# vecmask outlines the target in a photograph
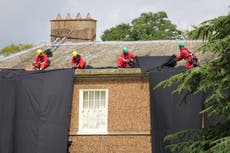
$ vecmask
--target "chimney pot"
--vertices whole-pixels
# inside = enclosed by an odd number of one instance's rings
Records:
[[[86,19],[91,19],[91,16],[89,12],[88,14],[87,12]]]
[[[72,19],[70,13],[68,13],[66,17],[66,19]]]
[[[79,12],[76,17],[76,19],[81,19],[81,14]]]
[[[61,20],[62,18],[60,14],[60,12],[56,18],[57,20]]]

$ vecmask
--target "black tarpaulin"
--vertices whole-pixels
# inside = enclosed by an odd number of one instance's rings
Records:
[[[61,70],[56,70],[41,72],[26,72],[19,70],[4,70],[0,71],[0,124],[0,153],[65,153],[67,149],[68,132],[70,107],[72,97],[73,75],[73,69],[63,69]]]
[[[151,73],[149,78],[150,82],[150,102],[151,116],[152,152],[155,153],[165,153],[163,139],[166,135],[174,133],[182,130],[191,129],[197,129],[201,128],[201,115],[198,114],[202,109],[202,104],[204,99],[204,95],[200,94],[192,95],[188,96],[186,100],[187,104],[181,105],[179,107],[179,103],[184,94],[172,94],[172,91],[177,88],[175,83],[172,87],[153,89],[157,84],[162,81],[168,79],[172,76],[187,70],[185,67],[176,68],[166,67],[162,66],[172,60],[172,65],[176,64],[176,60],[174,55],[172,56],[148,56],[138,57],[138,62],[141,69],[143,73],[147,72]]]
[[[150,86],[151,116],[152,138],[152,145],[153,153],[165,153],[163,139],[166,135],[174,133],[180,131],[188,129],[197,129],[201,128],[201,115],[198,114],[202,109],[202,103],[204,98],[202,94],[190,95],[186,100],[187,103],[179,106],[179,103],[183,95],[184,94],[174,94],[170,93],[176,88],[176,84],[171,87],[154,89],[155,86],[160,82],[169,78],[174,75],[187,70],[184,68],[178,69],[172,68],[164,69],[159,70],[155,70],[150,72]]]
[[[13,141],[14,118],[15,106],[15,97],[16,93],[15,89],[16,79],[16,73],[13,72],[8,70],[0,70],[0,153],[11,153],[12,151],[13,145],[12,141]]]
[[[140,67],[143,73],[144,72],[150,71],[156,68],[160,69],[161,67],[162,66],[170,60],[172,56],[139,56],[141,57],[137,57],[137,60]]]

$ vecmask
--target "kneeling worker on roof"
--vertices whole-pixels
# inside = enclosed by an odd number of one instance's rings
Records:
[[[120,57],[120,58],[117,59],[117,66],[123,68],[129,68],[136,67],[133,65],[136,65],[135,62],[136,57],[132,52],[128,51],[128,48],[124,47],[122,50],[123,52]]]
[[[86,65],[86,63],[83,59],[81,55],[79,55],[77,51],[73,51],[72,53],[72,57],[71,64],[72,68],[77,69],[84,69]]]
[[[185,49],[184,44],[185,43],[181,42],[179,43],[178,44],[178,45],[180,49],[180,55],[177,55],[176,57],[179,62],[181,60],[184,59],[186,60],[186,68],[190,68],[198,66],[198,58],[190,51],[186,48]]]
[[[40,70],[43,70],[48,67],[50,62],[49,61],[47,55],[43,53],[44,52],[40,49],[39,48],[36,52],[37,55],[32,65],[34,66],[34,69],[36,69],[36,68]]]

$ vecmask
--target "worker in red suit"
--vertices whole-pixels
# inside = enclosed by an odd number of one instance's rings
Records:
[[[186,61],[186,65],[185,63],[186,68],[190,68],[198,66],[198,58],[190,51],[186,48],[185,49],[184,44],[185,43],[182,42],[178,43],[178,45],[180,49],[180,55],[177,55],[176,57],[179,62],[180,60],[185,59]]]
[[[37,55],[32,65],[34,66],[34,69],[36,69],[36,68],[40,70],[43,70],[49,66],[49,62],[50,63],[48,58],[46,54],[45,55],[41,49],[38,49],[36,52]]]
[[[77,69],[84,69],[86,65],[86,63],[83,59],[81,55],[79,55],[77,51],[73,51],[72,53],[72,57],[71,64],[72,68]]]
[[[120,58],[117,59],[117,66],[121,68],[129,68],[134,67],[132,66],[134,61],[135,61],[136,57],[132,52],[128,51],[128,48],[124,47],[122,50],[123,52],[120,57]]]

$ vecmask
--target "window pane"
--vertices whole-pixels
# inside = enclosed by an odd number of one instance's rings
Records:
[[[88,91],[84,91],[83,94],[83,109],[86,110],[90,108],[88,108],[89,102],[89,96]]]
[[[93,102],[94,96],[92,91],[90,91],[89,94],[89,108],[91,111],[93,107],[91,106],[93,106]]]
[[[94,89],[96,90],[89,89],[91,90],[84,90],[82,95],[84,96],[82,98],[83,100],[81,105],[83,106],[83,111],[80,110],[80,122],[82,123],[79,123],[79,131],[86,131],[86,133],[89,132],[93,131],[96,132],[96,131],[101,132],[107,132],[107,110],[105,110],[107,103],[106,105],[107,99],[106,94],[106,90],[102,90]]]
[[[97,111],[99,108],[99,98],[100,92],[99,91],[95,91],[95,106]]]

